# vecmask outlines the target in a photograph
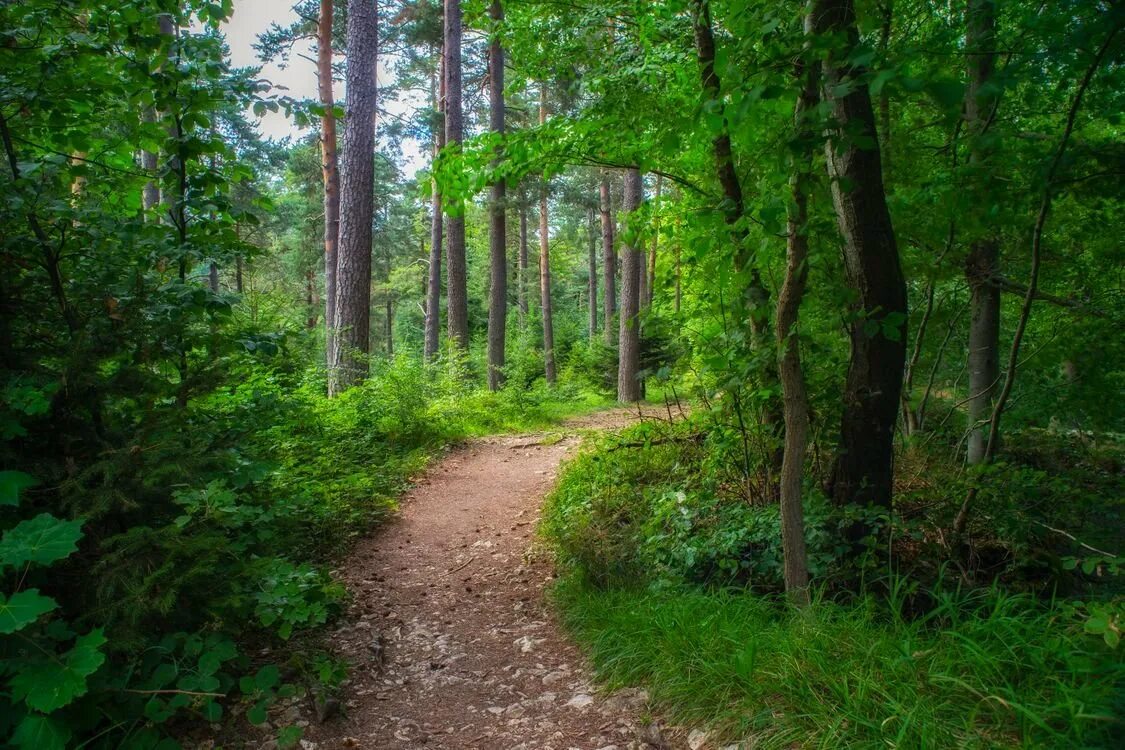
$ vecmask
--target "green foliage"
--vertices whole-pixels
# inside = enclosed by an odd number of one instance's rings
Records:
[[[802,612],[738,591],[589,589],[573,578],[555,591],[567,626],[589,650],[597,672],[611,686],[641,684],[674,720],[691,726],[708,725],[722,736],[752,742],[755,747],[871,747],[886,744],[903,747],[1114,747],[1121,738],[1120,695],[1125,683],[1125,661],[1101,641],[1086,634],[1101,626],[1099,620],[1080,622],[1063,606],[1040,603],[995,589],[935,594],[939,602],[924,618],[912,618],[902,603],[870,601],[841,605],[823,599]]]

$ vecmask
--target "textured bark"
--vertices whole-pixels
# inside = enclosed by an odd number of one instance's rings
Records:
[[[791,600],[800,607],[809,604],[808,565],[804,530],[802,485],[809,430],[809,404],[806,384],[801,363],[797,327],[800,305],[805,293],[808,275],[808,240],[807,231],[809,186],[811,179],[811,154],[798,154],[790,180],[791,203],[787,229],[786,273],[778,298],[776,317],[779,352],[778,369],[782,389],[785,431],[779,490],[783,554],[783,572],[786,591]],[[813,135],[806,115],[816,104],[817,77],[815,66],[803,61],[797,70],[802,89],[795,107],[794,119],[798,143],[808,143]]]
[[[441,307],[441,289],[443,226],[443,205],[436,177],[431,183],[431,234],[426,299],[426,312],[424,326],[424,355],[427,360],[432,359],[438,352],[440,341]],[[445,67],[444,47],[438,53],[440,57],[439,70],[439,82],[436,87],[431,80],[432,102],[439,118],[434,134],[433,155],[435,161],[445,144],[444,116],[445,104]]]
[[[969,430],[967,445],[967,460],[970,465],[981,463],[985,458],[986,431],[982,422],[990,415],[999,379],[999,348],[1001,291],[995,280],[999,274],[999,241],[991,232],[985,230],[972,241],[965,268],[965,275],[971,292],[968,355],[968,391],[967,410]],[[969,0],[966,15],[966,42],[969,83],[965,100],[965,121],[972,144],[969,160],[975,171],[987,170],[990,154],[980,138],[987,132],[997,100],[987,87],[995,66],[995,0]],[[983,199],[986,191],[982,189],[979,193]],[[987,179],[978,183],[987,186]]]
[[[463,200],[445,199],[447,214],[447,330],[449,336],[460,350],[467,351],[469,343],[466,268],[465,224]],[[463,138],[462,88],[462,13],[460,0],[445,0],[445,16],[444,39],[446,80],[445,133],[447,146],[459,148]]]
[[[597,240],[595,234],[595,220],[593,207],[589,207],[587,211],[588,245],[588,283],[587,287],[588,317],[588,337],[592,342],[598,334],[598,282],[597,259]]]
[[[635,402],[641,399],[641,385],[638,379],[640,334],[638,313],[640,308],[640,282],[643,271],[639,242],[635,239],[633,245],[622,245],[622,282],[619,327],[618,402]],[[626,221],[633,221],[633,214],[641,205],[643,189],[641,174],[637,168],[630,168],[625,173],[623,210],[626,214]]]
[[[832,48],[823,64],[823,93],[839,131],[829,131],[825,149],[837,222],[842,236],[846,277],[858,300],[849,326],[851,350],[844,396],[840,441],[830,483],[830,495],[837,505],[856,504],[889,508],[891,503],[893,467],[893,435],[904,373],[907,306],[906,287],[885,195],[878,147],[860,148],[854,138],[840,139],[839,132],[855,133],[876,142],[874,114],[867,85],[855,83],[865,72],[847,61],[858,39],[852,0],[814,0],[811,12],[811,31],[819,36],[848,40],[848,49]],[[847,532],[854,542],[868,531],[865,525],[857,524]],[[877,324],[877,331],[868,334],[869,324]]]
[[[617,333],[614,326],[614,318],[617,312],[616,283],[616,274],[617,260],[614,245],[614,228],[612,206],[612,197],[608,174],[603,174],[600,186],[600,211],[603,252],[603,285],[604,311],[603,315],[604,339],[607,346],[612,346]]]
[[[370,293],[371,281],[376,91],[377,21],[376,4],[371,0],[347,0],[347,52],[345,115],[340,200],[340,224],[338,257],[336,319],[337,345],[330,380],[330,393],[335,394],[358,382],[367,374],[370,346]]]
[[[507,245],[506,222],[506,182],[502,178],[492,185],[490,207],[490,275],[487,355],[488,359],[488,388],[494,391],[502,387],[504,376],[506,323],[507,317]],[[494,31],[489,54],[490,129],[502,137],[505,131],[504,92],[504,51],[500,41],[499,32],[504,16],[500,0],[491,0],[490,15],[497,27]]]
[[[209,287],[212,292],[217,293],[220,291],[219,269],[218,264],[212,261],[209,265],[209,273],[208,275]]]
[[[335,328],[336,315],[338,248],[340,202],[339,195],[340,187],[337,148],[337,132],[334,108],[332,61],[333,55],[332,41],[334,0],[321,0],[317,32],[317,62],[319,103],[325,109],[321,119],[320,141],[322,164],[322,178],[324,190],[324,264],[326,358],[330,366],[335,360],[334,348],[336,343]]]
[[[524,191],[521,187],[519,211],[519,229],[518,248],[517,271],[519,322],[521,330],[526,328],[528,309],[528,280],[529,262],[528,239],[528,200]]]
[[[544,359],[546,380],[549,385],[554,385],[556,381],[556,365],[555,360],[549,245],[548,192],[548,182],[544,179],[541,191],[539,214],[540,268],[540,288]],[[547,97],[546,86],[541,84],[540,92],[539,125],[546,123],[547,105]]]

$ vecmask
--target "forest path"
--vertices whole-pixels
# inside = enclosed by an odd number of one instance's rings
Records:
[[[348,619],[331,637],[335,650],[354,665],[342,692],[342,715],[309,727],[304,735],[320,750],[343,748],[439,748],[445,750],[632,750],[672,747],[656,727],[640,722],[648,698],[642,691],[621,691],[611,696],[597,696],[582,656],[554,620],[544,593],[554,574],[549,556],[535,546],[535,531],[543,499],[553,486],[561,460],[578,447],[577,430],[618,428],[638,419],[637,412],[619,409],[573,420],[553,434],[489,437],[464,444],[433,465],[403,499],[397,517],[360,543],[339,573],[355,598]]]

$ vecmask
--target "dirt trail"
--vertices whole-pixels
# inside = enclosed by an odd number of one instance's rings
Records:
[[[538,435],[487,438],[459,447],[433,466],[403,500],[400,516],[360,543],[341,573],[355,599],[349,618],[330,638],[339,653],[353,663],[353,673],[343,689],[341,715],[306,728],[306,745],[325,750],[340,748],[438,748],[452,750],[620,750],[674,746],[642,719],[647,697],[642,691],[622,691],[609,697],[596,694],[580,653],[555,623],[543,595],[553,573],[545,554],[529,554],[542,501],[553,485],[561,460],[579,444],[571,428],[563,440],[546,446]],[[569,428],[621,426],[637,416],[617,410],[572,422]]]

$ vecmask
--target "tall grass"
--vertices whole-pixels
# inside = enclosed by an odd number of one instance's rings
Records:
[[[598,590],[571,576],[554,591],[567,625],[589,652],[598,675],[611,687],[641,684],[672,718],[689,726],[708,725],[729,741],[748,740],[752,748],[1120,747],[1125,735],[1122,719],[1125,667],[1120,654],[1068,624],[1065,608],[992,589],[943,594],[927,616],[912,620],[904,615],[902,598],[843,605],[821,599],[800,613],[767,598],[735,591],[691,589]]]

